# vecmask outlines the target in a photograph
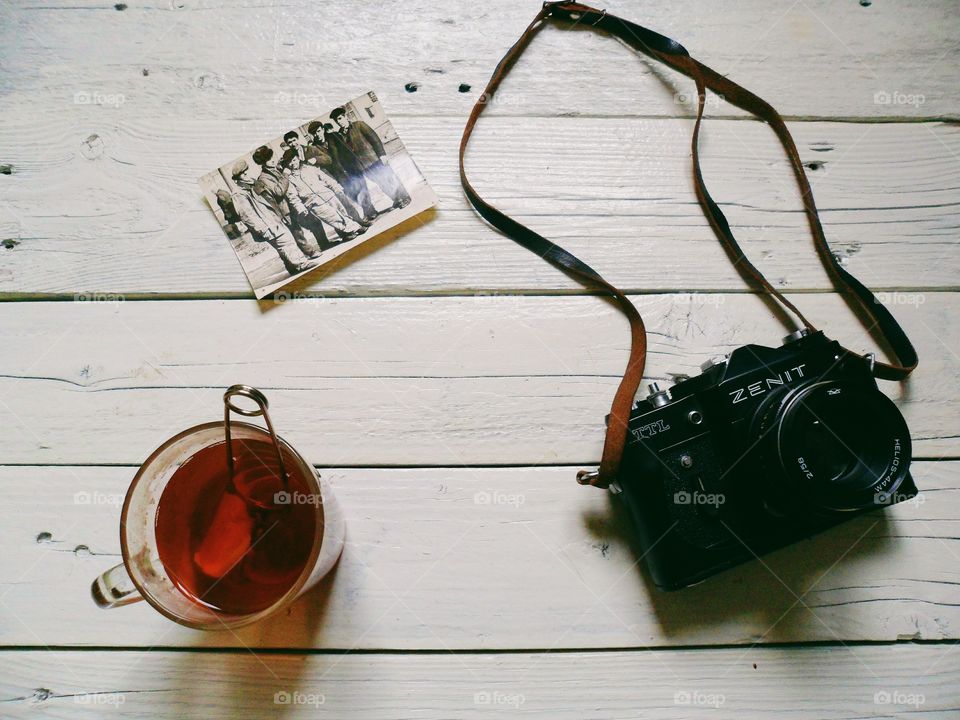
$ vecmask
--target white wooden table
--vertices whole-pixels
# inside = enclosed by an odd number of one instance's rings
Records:
[[[830,241],[848,268],[885,298],[918,347],[922,364],[907,385],[884,384],[911,424],[922,500],[854,521],[678,594],[653,590],[629,543],[629,529],[606,494],[575,485],[574,470],[599,460],[604,416],[627,354],[627,324],[614,308],[481,223],[462,197],[454,153],[468,111],[499,57],[538,8],[535,2],[227,2],[219,0],[46,1],[0,5],[0,420],[0,717],[181,718],[773,717],[960,717],[960,357],[958,225],[960,221],[960,110],[956,70],[960,46],[956,3],[830,0],[618,3],[607,8],[677,38],[700,59],[757,92],[786,115],[808,168]],[[545,28],[479,125],[467,164],[482,194],[581,256],[635,296],[651,331],[650,381],[693,371],[708,357],[749,342],[775,344],[786,331],[732,269],[696,204],[690,178],[688,81],[590,31]],[[222,388],[239,381],[268,393],[278,429],[329,477],[348,514],[349,543],[332,582],[298,601],[288,614],[240,631],[203,634],[173,625],[143,603],[105,613],[89,599],[90,580],[119,559],[118,503],[139,462],[174,431],[219,416]],[[297,287],[300,300],[258,305],[194,181],[200,174],[333,105],[373,88],[442,202],[425,224],[383,240]],[[828,334],[863,352],[877,347],[835,293],[815,257],[790,173],[770,130],[725,103],[713,103],[704,138],[705,174],[750,255]]]

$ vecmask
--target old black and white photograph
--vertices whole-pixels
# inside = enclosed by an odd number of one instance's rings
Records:
[[[292,129],[200,178],[199,183],[210,206],[228,238],[258,299],[265,297],[300,276],[336,258],[357,245],[437,204],[437,197],[407,151],[372,91]]]

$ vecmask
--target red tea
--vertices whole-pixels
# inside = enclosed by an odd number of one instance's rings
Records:
[[[159,556],[167,572],[180,591],[195,601],[227,614],[250,614],[268,608],[283,596],[297,580],[308,562],[316,532],[317,517],[315,503],[319,502],[288,450],[283,457],[286,480],[282,479],[274,445],[266,441],[233,438],[234,471],[231,483],[224,442],[201,449],[178,468],[165,486],[158,504],[155,527]]]

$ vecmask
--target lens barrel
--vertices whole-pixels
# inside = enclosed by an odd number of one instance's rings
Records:
[[[832,511],[850,511],[887,503],[907,475],[911,457],[911,441],[905,421],[894,403],[876,388],[865,384],[839,380],[811,382],[778,391],[761,405],[752,425],[753,439],[757,446],[765,483],[786,510],[812,507]]]

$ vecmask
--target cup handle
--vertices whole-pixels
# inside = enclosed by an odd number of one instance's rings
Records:
[[[117,607],[133,603],[143,599],[127,573],[125,565],[121,563],[108,570],[95,579],[91,587],[91,594],[98,607],[105,609]]]

